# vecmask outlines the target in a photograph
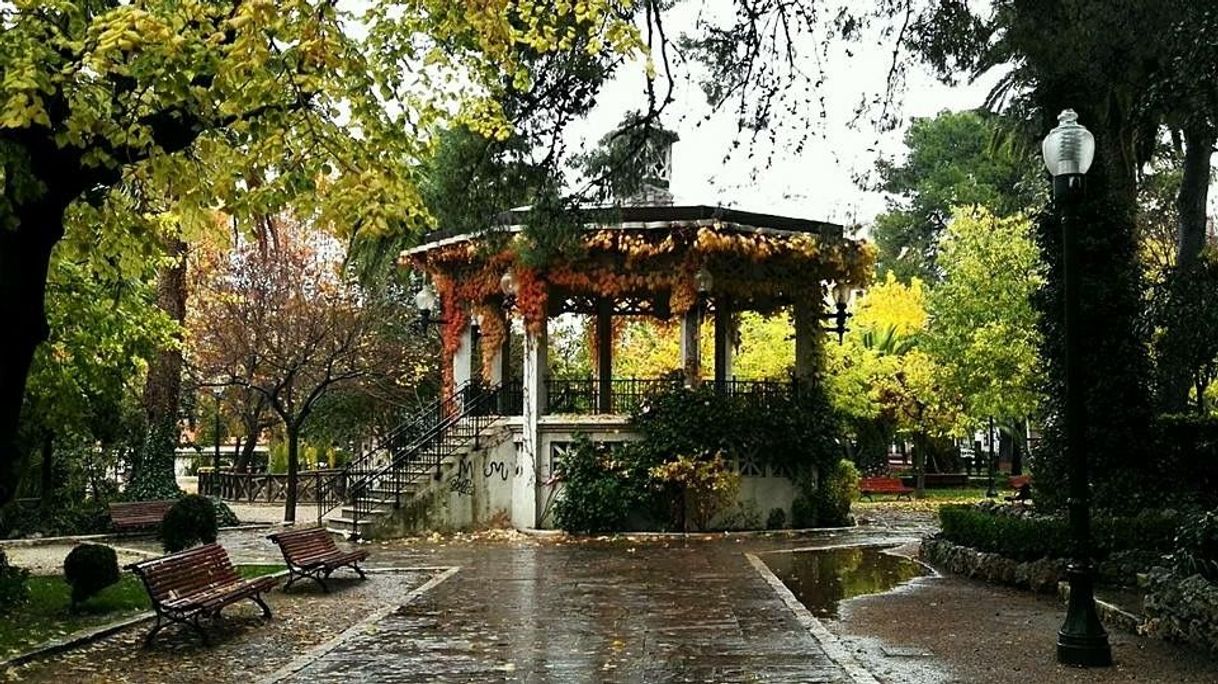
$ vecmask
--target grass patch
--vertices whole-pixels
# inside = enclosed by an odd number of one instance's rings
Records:
[[[875,495],[874,502],[863,498],[852,503],[855,510],[883,509],[888,510],[937,511],[939,507],[947,504],[974,503],[985,499],[986,488],[967,487],[965,488],[943,488],[925,489],[924,498],[908,501],[903,498],[897,501],[893,495],[885,494]],[[1006,490],[999,488],[998,493],[1000,497],[1014,494],[1014,490]]]
[[[29,578],[29,598],[24,604],[17,606],[0,621],[0,659],[5,659],[35,648],[45,642],[67,636],[78,631],[111,623],[150,609],[150,604],[141,582],[131,573],[123,571],[119,581],[82,604],[76,613],[69,612],[71,589],[62,576],[33,576]],[[244,578],[271,574],[285,568],[281,565],[241,565],[237,569]]]

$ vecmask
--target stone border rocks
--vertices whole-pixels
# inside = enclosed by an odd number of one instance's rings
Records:
[[[1063,560],[1048,558],[1027,562],[1019,562],[995,553],[981,552],[969,547],[961,546],[937,537],[928,537],[922,541],[920,555],[926,562],[948,572],[994,583],[1025,588],[1042,593],[1056,592],[1059,583],[1064,577],[1067,563]]]
[[[1141,633],[1171,640],[1183,641],[1204,647],[1218,654],[1218,586],[1199,575],[1182,577],[1165,569],[1158,568],[1147,575],[1144,602],[1144,610],[1148,620],[1138,629]]]

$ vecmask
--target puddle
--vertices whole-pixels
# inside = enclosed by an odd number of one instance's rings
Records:
[[[868,594],[882,593],[920,576],[928,574],[924,567],[905,557],[884,553],[881,547],[853,547],[766,554],[763,560],[771,570],[817,618],[838,618],[838,603],[845,599]]]

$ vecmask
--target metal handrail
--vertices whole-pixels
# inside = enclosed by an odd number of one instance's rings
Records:
[[[341,472],[317,492],[318,521],[319,525],[325,515],[347,502],[350,485],[365,479],[367,475],[379,467],[375,464],[386,459],[397,446],[409,438],[411,442],[418,441],[410,436],[421,437],[437,422],[441,411],[451,398],[440,397],[426,405],[407,420],[376,439],[376,446],[364,452],[343,467]],[[467,382],[456,389],[454,396],[466,392],[471,384]]]
[[[395,507],[399,506],[406,485],[415,481],[434,468],[438,480],[443,460],[465,444],[478,438],[486,428],[497,419],[501,391],[499,387],[483,388],[476,383],[467,383],[450,396],[436,401],[412,420],[409,425],[391,432],[392,437],[384,440],[345,471],[344,476],[331,481],[326,495],[318,494],[318,524],[330,511],[349,502],[354,515],[353,525],[366,518],[382,500],[374,501],[370,495],[376,492],[392,496]]]

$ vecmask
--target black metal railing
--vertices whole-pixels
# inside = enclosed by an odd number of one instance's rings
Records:
[[[568,379],[562,378],[552,378],[547,381],[547,414],[630,414],[640,407],[646,397],[680,388],[684,382],[678,378],[614,378],[610,380],[607,402],[603,401],[602,393],[603,385],[599,379],[591,378]]]
[[[319,486],[317,498],[317,518],[319,525],[326,514],[343,505],[349,506],[354,531],[361,520],[368,520],[376,511],[388,505],[400,508],[408,486],[432,474],[438,479],[445,459],[463,446],[474,442],[502,415],[499,410],[504,392],[500,387],[487,388],[475,383],[468,383],[449,396],[433,402],[401,426],[383,437],[375,448],[363,454],[346,467],[341,474]]]
[[[683,387],[685,381],[679,377],[658,378],[615,378],[611,380],[608,410],[603,409],[601,401],[601,382],[595,378],[551,378],[546,381],[547,398],[545,413],[582,415],[607,413],[621,415],[628,415],[635,412],[649,396]],[[758,402],[767,403],[788,398],[799,391],[803,383],[790,380],[744,380],[732,379],[719,383],[707,378],[702,386],[723,394],[746,397]],[[520,416],[523,408],[523,383],[518,379],[503,384],[495,410],[502,416]]]

